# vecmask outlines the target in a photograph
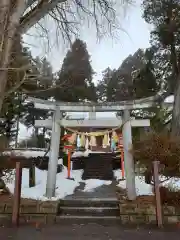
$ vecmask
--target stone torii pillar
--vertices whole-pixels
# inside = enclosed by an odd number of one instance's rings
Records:
[[[59,107],[56,107],[56,109],[53,113],[52,126],[51,140],[50,151],[49,161],[47,179],[46,191],[46,195],[49,199],[50,198],[55,196],[56,180],[57,169],[59,154],[60,137],[61,133],[61,129],[60,125],[59,120],[62,119],[62,112],[61,112]]]
[[[134,168],[135,168],[134,164],[134,160],[131,152],[130,151],[132,148],[132,130],[131,128],[130,113],[127,109],[123,111],[123,120],[124,124],[122,130],[123,139],[124,157],[125,175],[126,181],[126,185],[127,195],[129,200],[135,200],[136,198],[135,176],[135,173]]]

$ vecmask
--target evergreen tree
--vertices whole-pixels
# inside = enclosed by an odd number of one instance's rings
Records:
[[[56,83],[57,85],[57,89],[56,89],[54,94],[56,100],[76,102],[84,100],[96,101],[96,90],[94,84],[92,80],[93,74],[93,70],[91,66],[90,58],[86,45],[82,40],[78,39],[77,38],[73,44],[72,44],[71,48],[67,53],[66,57],[64,59],[61,70],[59,73],[58,79]],[[60,89],[58,86],[61,86]]]
[[[27,70],[23,70],[23,69],[27,69],[27,65],[30,63],[27,55],[23,53],[23,49],[21,43],[21,39],[19,35],[14,43],[11,55],[11,62],[10,67],[12,69],[8,71],[8,80],[6,88],[6,93],[1,113],[1,118],[5,119],[0,123],[2,123],[0,128],[1,136],[6,136],[8,144],[12,140],[16,140],[18,133],[18,126],[17,122],[18,122],[22,112],[23,107],[22,103],[21,84],[23,81],[27,72]],[[20,86],[20,88],[16,88],[16,86]]]
[[[1,121],[0,130],[0,134],[6,137],[9,144],[12,140],[16,140],[18,136],[19,124],[20,121],[28,127],[34,126],[35,120],[38,119],[46,119],[49,114],[48,112],[40,109],[35,109],[33,103],[25,103],[25,99],[29,96],[36,97],[43,99],[48,99],[48,91],[45,91],[52,85],[53,77],[52,68],[49,62],[45,58],[41,60],[39,58],[33,59],[30,52],[28,48],[24,48],[21,43],[21,39],[19,36],[14,44],[13,49],[11,56],[11,69],[8,73],[8,82],[6,88],[6,95],[1,113],[1,118],[3,118],[3,121]],[[46,131],[45,127],[39,137],[38,134],[38,129],[35,130],[35,134],[39,141],[43,141]],[[24,67],[26,70],[24,71]],[[15,89],[15,91],[12,90]]]
[[[129,55],[122,63],[118,69],[110,70],[112,69],[108,68],[103,72],[103,80],[98,83],[98,95],[99,99],[103,98],[108,101],[119,101],[131,99],[135,99],[154,95],[159,89],[159,86],[152,61],[153,52],[152,49],[148,49],[144,52],[142,49],[138,49],[133,55]]]
[[[151,42],[154,49],[156,49],[155,61],[159,68],[158,72],[161,77],[161,82],[163,89],[162,89],[164,93],[162,98],[164,99],[168,95],[173,93],[175,97],[173,112],[172,127],[172,135],[180,135],[180,113],[179,109],[180,101],[180,80],[179,82],[180,74],[180,19],[180,2],[177,0],[167,0],[155,1],[151,0],[149,1],[143,1],[144,14],[144,18],[147,23],[151,24],[154,28],[151,34]]]
[[[51,93],[49,90],[51,87],[53,83],[53,75],[52,68],[50,64],[45,57],[42,61],[38,58],[37,57],[34,61],[34,73],[32,73],[32,75],[33,79],[25,86],[24,86],[27,98],[29,96],[38,98],[46,100],[50,97]],[[23,120],[24,124],[28,127],[33,127],[35,124],[35,120],[40,120],[47,119],[50,114],[50,113],[45,110],[35,108],[33,103],[29,102],[31,103],[28,103],[24,104],[24,116]],[[43,128],[42,132],[40,133],[36,127],[34,135],[36,136],[37,140],[37,146],[41,146],[40,145],[45,147],[45,138],[46,128]]]

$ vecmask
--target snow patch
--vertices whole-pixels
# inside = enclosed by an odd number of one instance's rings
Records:
[[[27,169],[23,169],[22,178],[22,182],[21,197],[24,198],[34,199],[38,200],[47,201],[48,199],[45,195],[46,189],[47,171],[43,171],[36,168],[35,170],[36,182],[36,186],[31,188],[29,188],[29,170]],[[73,194],[76,187],[79,186],[79,183],[81,179],[82,174],[82,170],[78,171],[79,170],[72,171],[72,177],[74,177],[74,181],[72,180],[67,179],[67,169],[68,168],[64,167],[62,172],[57,174],[56,177],[56,188],[55,197],[54,197],[50,199],[56,201],[54,200],[62,199],[68,195],[69,195]],[[14,193],[14,183],[15,179],[13,177],[13,180],[9,182],[8,180],[6,183],[11,193]]]
[[[136,176],[135,178],[136,194],[139,195],[153,195],[152,189],[152,185],[148,184],[145,183],[145,178],[143,177]],[[116,180],[120,180],[117,186],[123,189],[126,189],[126,180],[122,180],[122,171],[120,170],[116,170],[114,171],[114,175],[116,179]]]
[[[171,95],[167,97],[164,101],[166,103],[173,103],[174,101],[174,95]]]
[[[96,179],[89,179],[84,181],[85,183],[86,184],[84,189],[83,192],[91,192],[95,190],[97,188],[103,185],[109,185],[113,182],[111,181],[107,181]]]
[[[146,184],[145,181],[145,177],[141,176],[136,176],[135,178],[136,194],[140,196],[141,195],[153,195],[152,186],[151,184]],[[171,179],[162,183],[161,186],[163,186],[169,188],[173,188],[173,190],[180,190],[180,178],[171,178]],[[122,174],[121,170],[116,170],[114,171],[114,175],[116,179],[116,180],[120,180],[117,186],[122,188],[123,189],[127,188],[126,187],[126,180],[122,180]],[[165,180],[165,179],[162,175],[160,178],[161,181]]]
[[[27,139],[31,137],[33,132],[33,127],[27,128],[24,124],[20,123],[19,122],[19,127],[18,138],[18,142],[20,142]]]

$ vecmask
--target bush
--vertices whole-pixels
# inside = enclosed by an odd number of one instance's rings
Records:
[[[173,189],[169,189],[165,187],[160,187],[160,191],[161,199],[162,204],[164,205],[167,204],[165,205],[179,206],[180,202],[180,191],[177,191]]]
[[[166,177],[180,177],[180,139],[178,138],[170,138],[168,134],[169,133],[164,132],[159,134],[154,132],[146,135],[142,140],[134,142],[132,152],[136,161],[137,161],[139,166],[141,167],[145,167],[149,173],[150,172],[152,171],[152,162],[156,160],[160,162],[160,174],[164,175]]]

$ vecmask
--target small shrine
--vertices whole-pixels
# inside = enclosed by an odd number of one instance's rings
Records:
[[[83,180],[90,179],[113,180],[113,170],[121,168],[123,177],[124,177],[124,167],[123,154],[122,135],[117,135],[117,129],[107,129],[109,130],[101,129],[97,129],[92,132],[86,132],[89,130],[85,127],[84,131],[76,129],[68,129],[68,132],[74,132],[71,134],[67,134],[63,137],[66,141],[65,150],[67,150],[69,162],[68,167],[68,176],[70,179],[70,167],[74,170],[80,169],[84,170],[82,177]],[[77,151],[81,150],[82,155],[75,152],[72,154],[71,161],[69,155],[70,153],[66,146],[73,146],[73,149]],[[83,155],[84,150],[86,154]],[[94,129],[90,129],[91,131]],[[97,138],[99,141],[98,143]]]

